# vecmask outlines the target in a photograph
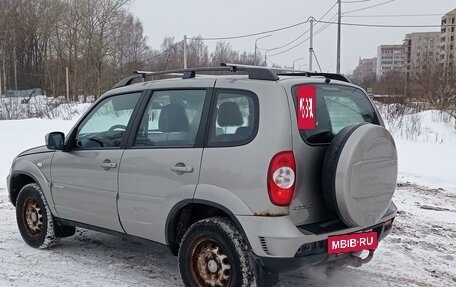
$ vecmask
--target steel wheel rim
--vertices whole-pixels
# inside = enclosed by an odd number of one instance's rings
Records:
[[[204,237],[197,240],[192,246],[191,255],[188,261],[193,278],[198,282],[200,286],[224,287],[229,286],[232,280],[232,264],[224,248],[214,239],[208,237]]]
[[[37,200],[31,197],[26,199],[23,205],[22,211],[23,225],[27,233],[31,237],[38,237],[41,233],[43,222],[42,210]]]

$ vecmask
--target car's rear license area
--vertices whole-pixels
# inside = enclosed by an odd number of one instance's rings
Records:
[[[354,252],[366,250],[372,250],[376,249],[378,245],[378,241],[377,232],[373,231],[368,232],[356,233],[351,234],[341,235],[328,237],[328,254],[336,254]]]

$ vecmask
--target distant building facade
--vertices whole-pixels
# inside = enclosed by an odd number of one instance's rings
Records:
[[[377,58],[373,58],[361,59],[360,57],[358,66],[355,69],[353,73],[353,78],[360,82],[364,79],[370,77],[368,76],[376,75],[377,65]]]
[[[392,71],[405,71],[406,64],[406,60],[405,45],[382,45],[378,47],[377,56],[376,72],[377,78],[381,78],[385,74]]]
[[[429,32],[413,32],[405,35],[402,45],[382,45],[377,48],[377,58],[371,59],[360,59],[358,67],[354,71],[353,76],[363,80],[375,59],[375,73],[377,78],[379,79],[389,72],[394,71],[408,72],[420,70],[425,70],[434,65],[449,66],[456,70],[456,8],[442,16],[441,21],[441,31]]]
[[[415,32],[413,33],[407,34],[404,40],[405,52],[406,56],[405,60],[406,66],[406,70],[409,71],[424,70],[439,63],[440,59],[440,38],[441,32]]]
[[[448,66],[456,68],[456,8],[442,17],[441,25],[440,54],[440,64],[443,66],[447,64]]]

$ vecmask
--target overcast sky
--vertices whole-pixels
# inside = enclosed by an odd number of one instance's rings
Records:
[[[200,35],[204,38],[234,36],[265,31],[287,26],[307,20],[310,15],[318,19],[337,1],[333,0],[224,0],[168,0],[162,1],[134,0],[131,10],[143,23],[146,35],[152,48],[159,49],[164,37],[171,36],[180,41],[186,35],[190,37]],[[347,14],[342,18],[342,22],[353,23],[399,25],[439,25],[441,16],[399,17],[385,18],[356,18],[347,16],[414,14],[444,14],[456,8],[456,0],[390,0],[390,3],[362,11]],[[359,58],[375,57],[378,46],[382,44],[401,44],[406,33],[418,31],[440,31],[440,28],[374,28],[342,26],[342,46],[341,69],[343,73],[351,72],[356,66]],[[333,72],[336,68],[336,51],[337,25],[332,25],[314,37],[314,49],[323,70]],[[258,40],[258,47],[268,49],[284,45],[297,37],[309,28],[309,23],[288,30],[272,33],[271,37]],[[284,66],[292,66],[294,59],[305,58],[296,62],[296,67],[308,64],[309,41],[281,55],[267,57],[271,62]],[[256,37],[228,41],[234,49],[253,52]],[[342,3],[342,13],[349,11],[386,2],[389,0],[367,0],[359,3]],[[280,50],[270,51],[268,55],[283,51],[308,38],[307,34],[289,46]],[[322,20],[329,20],[338,13],[336,7]],[[208,46],[212,51],[216,41],[207,41]],[[315,24],[314,33],[326,24]],[[355,2],[360,0],[345,0],[345,2]],[[306,65],[301,69],[307,69]],[[316,65],[314,60],[314,70]]]

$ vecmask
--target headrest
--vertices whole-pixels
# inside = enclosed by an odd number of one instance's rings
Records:
[[[160,114],[158,125],[160,132],[184,132],[188,131],[190,127],[189,122],[187,115],[183,106],[179,104],[170,104],[163,107]]]
[[[219,126],[224,127],[235,126],[239,126],[243,125],[243,118],[240,110],[239,107],[236,103],[232,102],[225,102],[220,105],[218,112],[217,122]]]

